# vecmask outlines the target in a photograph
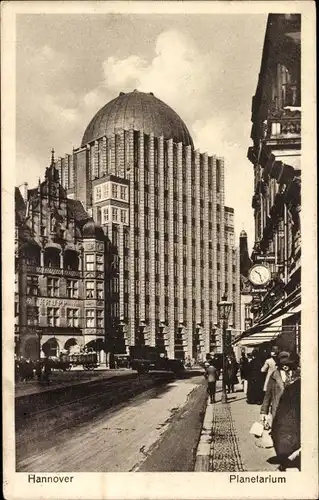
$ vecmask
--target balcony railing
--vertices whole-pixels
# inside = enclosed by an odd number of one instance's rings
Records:
[[[58,276],[79,277],[81,276],[81,271],[77,270],[69,270],[61,268],[47,267],[28,265],[24,265],[23,267],[26,272],[37,274],[49,274]]]
[[[291,139],[289,138],[299,139],[301,136],[301,122],[300,117],[283,117],[281,118],[273,118],[269,119],[268,124],[267,139]]]

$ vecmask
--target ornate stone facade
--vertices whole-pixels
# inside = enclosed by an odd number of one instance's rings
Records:
[[[106,298],[105,290],[108,265],[107,258],[110,246],[107,238],[78,201],[68,199],[66,192],[59,181],[59,173],[52,158],[51,166],[47,168],[44,181],[39,183],[37,188],[28,190],[24,200],[18,188],[16,188],[16,293],[15,297],[16,311],[16,354],[36,359],[44,355],[58,355],[63,348],[67,350],[74,345],[91,347],[99,352],[105,351]],[[72,175],[66,175],[61,161],[63,182],[72,185]],[[105,359],[101,353],[101,362]],[[68,168],[73,163],[67,162]]]
[[[300,14],[271,14],[268,18],[262,61],[256,93],[253,98],[252,113],[252,134],[253,146],[249,148],[248,157],[253,164],[255,181],[252,203],[255,221],[255,242],[252,257],[253,262],[264,262],[271,268],[272,278],[264,295],[255,300],[253,307],[255,321],[267,320],[271,311],[281,304],[286,311],[286,316],[292,316],[287,322],[291,325],[290,332],[294,332],[294,326],[300,327],[301,274],[301,239],[299,214],[301,207],[300,185],[301,181],[301,46],[300,42],[301,18]],[[283,320],[282,327],[283,333],[286,325],[287,320]],[[292,293],[293,299],[290,305],[289,298]],[[296,346],[296,341],[290,344]]]

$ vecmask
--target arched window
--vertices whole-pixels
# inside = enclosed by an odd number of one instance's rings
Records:
[[[60,252],[57,248],[53,248],[49,247],[51,248],[46,248],[44,252],[44,267],[60,268]]]
[[[79,257],[77,252],[73,250],[66,250],[64,254],[64,268],[68,270],[73,270],[77,271],[79,268]]]

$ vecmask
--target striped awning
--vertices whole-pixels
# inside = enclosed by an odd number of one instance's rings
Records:
[[[269,342],[276,339],[280,335],[284,333],[295,333],[294,325],[283,325],[284,320],[300,312],[301,310],[301,304],[297,304],[296,306],[290,309],[278,317],[272,319],[262,323],[257,324],[248,329],[239,336],[233,341],[233,345],[239,344],[243,346],[257,345],[265,342]]]

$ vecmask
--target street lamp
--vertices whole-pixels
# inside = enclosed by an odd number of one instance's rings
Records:
[[[232,303],[227,301],[227,296],[223,294],[222,300],[218,303],[219,317],[222,323],[222,345],[223,365],[223,369],[222,392],[222,396],[221,403],[227,403],[226,382],[226,346],[227,324],[229,315],[232,307]]]
[[[38,337],[38,360],[42,359],[41,358],[41,344],[42,332],[39,328],[38,330],[37,328],[36,333]]]

